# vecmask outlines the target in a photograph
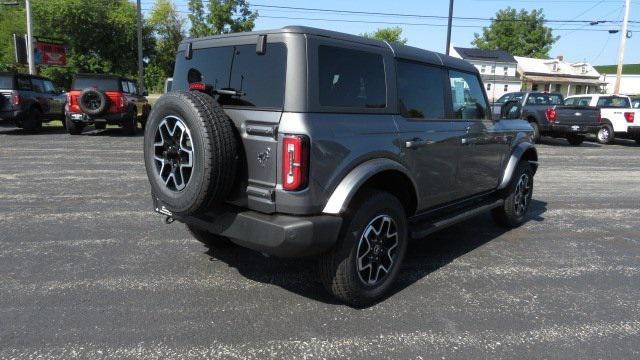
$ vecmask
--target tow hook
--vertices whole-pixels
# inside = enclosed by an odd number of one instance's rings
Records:
[[[171,216],[167,216],[165,219],[165,223],[168,224],[170,224],[174,222],[176,220]]]

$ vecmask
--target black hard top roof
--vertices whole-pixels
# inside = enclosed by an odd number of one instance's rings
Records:
[[[475,48],[468,48],[456,47],[454,48],[463,59],[467,59],[474,60],[492,62],[517,63],[514,57],[509,53],[505,51],[501,50],[487,50]]]
[[[182,44],[216,39],[275,34],[301,34],[317,36],[346,41],[383,48],[387,48],[391,50],[396,58],[411,60],[466,71],[477,73],[477,69],[468,62],[461,59],[430,51],[397,43],[390,43],[383,41],[350,34],[303,26],[287,26],[280,29],[267,30],[251,32],[235,33],[211,36],[200,38],[193,38],[184,40]],[[180,48],[185,49],[182,45]]]
[[[49,78],[43,76],[37,75],[26,74],[13,72],[0,72],[0,76],[14,76],[18,75],[25,76],[33,78],[37,78],[41,79],[50,80]]]
[[[89,78],[108,79],[125,80],[135,82],[135,80],[133,79],[122,76],[111,74],[98,74],[84,73],[81,73],[74,75],[74,79],[79,78]]]

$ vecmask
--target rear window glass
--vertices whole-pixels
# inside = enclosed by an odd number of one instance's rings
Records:
[[[253,107],[271,109],[282,109],[284,101],[284,95],[286,78],[286,46],[282,43],[268,43],[265,54],[256,54],[256,44],[209,48],[194,50],[191,59],[186,59],[183,52],[178,53],[171,90],[187,90],[190,83],[201,82],[211,86],[215,89],[232,89],[237,91],[239,95],[230,96],[224,95],[217,97],[218,102],[225,106]]]
[[[403,117],[417,119],[441,119],[445,117],[445,105],[444,92],[445,86],[443,70],[438,68],[414,63],[399,61],[397,68],[397,76],[399,108]]]
[[[367,52],[328,46],[320,46],[318,50],[319,62],[319,100],[321,106],[360,108],[386,108],[386,85],[384,63],[381,55]]]
[[[522,100],[523,96],[523,94],[521,93],[513,93],[509,94],[506,94],[501,97],[496,103],[501,103],[499,104],[505,103],[509,101],[515,100],[519,101]]]
[[[0,89],[13,89],[13,77],[11,76],[0,76]]]
[[[614,108],[631,108],[631,104],[627,98],[617,97],[602,97],[598,100],[597,107]]]
[[[73,80],[72,89],[77,90],[81,90],[87,88],[94,88],[105,91],[120,91],[119,83],[118,79],[104,78],[77,78]]]
[[[555,94],[533,93],[535,94],[530,94],[527,100],[527,105],[563,105],[563,100],[562,96]]]
[[[575,106],[588,106],[591,102],[591,98],[589,97],[584,97],[580,98],[573,98],[565,99],[564,104],[564,105]]]

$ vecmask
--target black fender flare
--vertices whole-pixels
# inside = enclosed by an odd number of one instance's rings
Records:
[[[503,174],[501,181],[498,187],[498,191],[499,190],[506,188],[509,184],[512,178],[514,172],[518,164],[524,157],[532,165],[534,173],[537,171],[538,165],[538,154],[535,145],[527,141],[518,144],[513,150]]]
[[[322,213],[338,215],[344,212],[353,198],[361,187],[365,183],[374,176],[382,172],[391,170],[400,172],[410,179],[413,186],[413,192],[419,200],[419,194],[417,185],[411,176],[409,171],[401,164],[388,158],[378,158],[363,162],[350,171],[340,182],[331,195],[324,208]]]

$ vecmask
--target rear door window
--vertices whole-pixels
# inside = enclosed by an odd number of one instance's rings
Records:
[[[488,106],[484,94],[484,90],[480,83],[478,77],[474,74],[456,71],[449,71],[452,100],[452,106],[454,118],[459,119],[477,120],[486,119],[488,115]]]
[[[384,64],[382,55],[356,50],[322,45],[318,47],[319,95],[319,102],[321,106],[351,108],[386,108],[386,84]]]
[[[554,94],[538,93],[533,93],[529,95],[527,101],[527,105],[547,105],[545,106],[562,105],[563,103],[563,98],[559,95]]]
[[[445,99],[444,95],[445,85],[443,70],[439,68],[410,62],[399,61],[397,65],[397,80],[399,107],[400,112],[405,118],[420,119],[440,119],[445,118]]]
[[[178,55],[172,83],[172,90],[186,90],[191,83],[201,82],[211,86],[215,89],[232,89],[238,92],[239,96],[218,95],[218,101],[224,106],[252,107],[270,109],[282,109],[284,101],[284,96],[286,77],[286,46],[282,43],[268,43],[265,54],[256,54],[256,44],[209,48],[193,50],[192,59],[185,59],[183,51]]]
[[[128,87],[131,94],[136,94],[138,93],[137,88],[135,83],[131,81],[128,81]]]
[[[129,87],[128,82],[126,81],[121,81],[121,85],[122,89],[123,92],[128,94],[131,93]]]
[[[45,92],[51,94],[52,94],[56,93],[56,89],[54,85],[51,81],[47,80],[45,80],[43,81]]]
[[[34,78],[31,79],[32,87],[33,91],[39,93],[45,93],[44,83],[42,79]]]
[[[27,91],[31,91],[32,87],[31,82],[29,78],[24,76],[17,76],[16,79],[17,90]]]

